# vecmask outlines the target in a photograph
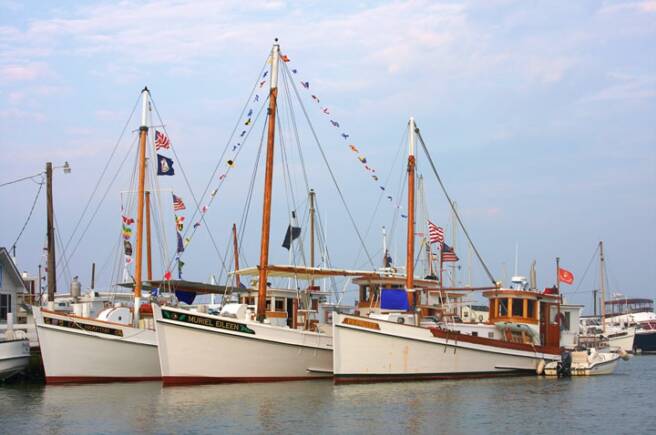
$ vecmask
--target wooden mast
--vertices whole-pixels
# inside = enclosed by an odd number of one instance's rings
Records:
[[[238,244],[236,224],[234,222],[232,227],[233,239],[233,249],[234,261],[235,271],[239,271],[239,255]],[[238,289],[241,284],[240,279],[240,275],[235,272],[235,285]]]
[[[145,191],[145,203],[146,225],[146,241],[147,263],[147,278],[149,281],[153,279],[152,276],[152,261],[151,238],[151,227],[150,204],[150,191]]]
[[[141,299],[142,281],[142,259],[144,208],[145,173],[146,143],[148,128],[147,122],[149,91],[146,86],[142,91],[142,114],[139,138],[139,148],[138,165],[139,169],[138,180],[138,197],[136,227],[136,249],[135,272],[134,303],[134,324],[138,327],[139,321],[139,311]]]
[[[605,268],[605,261],[603,249],[603,241],[599,241],[600,259],[600,275],[601,297],[601,316],[602,332],[605,332],[605,321],[606,317],[605,300],[605,276],[604,272]]]
[[[270,95],[269,95],[267,147],[265,175],[263,210],[261,238],[261,247],[259,267],[258,297],[257,310],[257,320],[261,322],[265,319],[266,312],[267,270],[269,254],[270,223],[274,153],[274,148],[277,95],[278,91],[277,86],[279,51],[279,45],[276,37],[271,53]]]
[[[409,305],[413,308],[415,304],[414,281],[414,229],[415,225],[414,221],[415,203],[415,158],[414,154],[415,138],[415,124],[414,119],[412,116],[409,121],[409,145],[408,164],[407,168],[408,174],[408,189],[407,242],[406,265],[406,290],[408,293],[408,299]]]

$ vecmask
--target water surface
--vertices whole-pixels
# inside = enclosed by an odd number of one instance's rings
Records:
[[[656,356],[638,356],[627,362],[621,362],[615,374],[608,376],[555,379],[532,377],[335,386],[328,381],[171,387],[162,387],[159,382],[56,386],[20,384],[0,386],[0,433],[15,434],[48,433],[61,434],[84,433],[328,433],[351,434],[389,433],[436,434],[520,433],[526,434],[607,433],[655,433],[656,413],[652,405],[656,384]]]

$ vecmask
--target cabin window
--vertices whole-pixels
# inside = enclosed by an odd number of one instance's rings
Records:
[[[570,329],[570,325],[571,313],[569,312],[564,312],[562,318],[563,324],[561,325],[561,329],[564,330],[569,331]]]
[[[0,322],[6,322],[7,320],[7,314],[12,312],[11,311],[11,295],[5,294],[0,294]]]
[[[550,308],[550,312],[549,319],[550,323],[557,323],[558,310],[557,306],[553,305]]]
[[[507,317],[508,315],[508,308],[509,302],[508,304],[509,299],[503,298],[502,299],[498,299],[498,317]]]
[[[535,318],[536,316],[536,305],[537,301],[529,300],[527,302],[527,317],[530,318]]]
[[[512,316],[515,317],[523,317],[523,299],[519,299],[515,298],[512,301]]]
[[[283,299],[279,299],[277,298],[275,302],[275,311],[284,311],[284,301]]]

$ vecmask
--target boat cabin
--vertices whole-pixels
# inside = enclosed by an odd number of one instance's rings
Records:
[[[526,289],[500,289],[483,292],[483,296],[489,300],[489,323],[495,325],[502,332],[504,340],[515,342],[539,344],[546,347],[555,348],[560,348],[560,340],[561,324],[564,324],[564,315],[560,310],[560,296],[556,294],[551,294],[547,291],[542,292]]]

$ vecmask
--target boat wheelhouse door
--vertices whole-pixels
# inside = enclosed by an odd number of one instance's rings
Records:
[[[540,332],[541,344],[543,347],[560,349],[560,326],[558,320],[559,315],[558,302],[548,302],[543,300],[541,301],[540,326]]]

